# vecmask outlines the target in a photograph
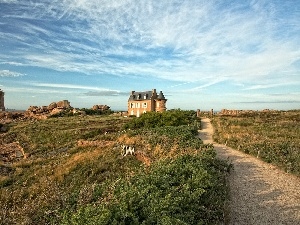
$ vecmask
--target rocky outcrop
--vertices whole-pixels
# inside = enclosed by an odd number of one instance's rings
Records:
[[[218,113],[221,115],[235,115],[235,116],[239,115],[242,111],[243,110],[233,110],[223,109]]]
[[[7,124],[14,121],[15,122],[21,121],[25,119],[24,113],[22,112],[9,112],[5,111],[7,112],[0,112],[0,134],[1,132],[5,132],[9,129],[8,128]]]
[[[110,107],[106,105],[95,105],[91,108],[94,110],[101,111],[105,111],[109,109],[110,109]]]
[[[62,113],[70,113],[74,115],[80,115],[84,116],[87,114],[85,110],[81,110],[74,108],[71,106],[69,101],[67,100],[61,100],[63,101],[53,102],[51,103],[47,106],[29,106],[29,108],[25,111],[7,112],[1,112],[0,110],[0,124],[6,124],[6,123],[22,121],[23,120],[32,120],[47,119],[48,117]],[[107,105],[94,105],[91,109],[95,111],[98,111],[100,115],[101,113],[107,111],[111,108]],[[3,127],[0,125],[0,132],[5,132],[6,127]]]
[[[72,108],[69,101],[67,100],[63,100],[56,103],[58,109],[67,109]],[[50,106],[52,104],[51,102]]]
[[[13,143],[3,144],[5,143],[0,144],[0,161],[5,162],[11,162],[17,160],[26,158],[26,155],[23,148],[20,146],[19,142],[11,142]]]
[[[48,107],[49,112],[50,111],[54,109],[55,108],[57,108],[57,103],[55,102],[54,102],[50,103],[50,105]]]
[[[66,110],[72,109],[72,108],[69,101],[67,100],[63,100],[58,102],[53,102],[48,105],[50,106],[31,106],[26,110],[25,115],[25,116],[29,117],[33,117],[39,119],[45,119],[52,115],[54,115],[62,112]]]

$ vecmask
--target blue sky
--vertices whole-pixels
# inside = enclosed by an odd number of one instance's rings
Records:
[[[67,99],[73,107],[91,107],[96,104],[107,104],[114,110],[126,110],[129,91],[162,90],[168,100],[167,105],[168,109],[176,108],[187,109],[219,110],[223,108],[232,109],[300,109],[300,0],[184,0],[71,0],[0,0],[0,89],[5,90],[5,107],[12,109],[26,109],[31,105],[48,105],[52,102]]]

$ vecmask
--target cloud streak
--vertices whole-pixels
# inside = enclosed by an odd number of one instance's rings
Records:
[[[68,84],[52,83],[33,83],[29,85],[40,87],[54,88],[59,89],[77,89],[82,90],[97,91],[95,92],[87,92],[90,93],[114,93],[116,94],[120,92],[116,90],[110,90],[106,88],[102,88],[89,86],[81,85]]]
[[[27,75],[25,74],[24,74],[8,70],[0,70],[0,77],[17,77]]]

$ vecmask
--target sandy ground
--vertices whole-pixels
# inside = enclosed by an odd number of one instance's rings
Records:
[[[286,173],[267,163],[261,161],[254,157],[220,144],[214,143],[215,148],[219,158],[227,159],[232,163],[234,168],[229,176],[230,195],[229,210],[229,219],[228,224],[236,224],[240,225],[245,224],[269,224],[276,225],[283,224],[300,225],[300,178]],[[202,128],[198,136],[206,143],[213,143],[212,137],[213,129],[209,119],[205,117],[202,121]]]

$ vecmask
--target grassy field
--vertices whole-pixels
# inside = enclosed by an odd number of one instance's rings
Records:
[[[32,122],[20,122],[10,125],[9,131],[1,136],[3,142],[19,141],[29,157],[9,164],[0,163],[1,168],[0,181],[0,224],[200,224],[215,224],[224,219],[224,210],[227,194],[226,177],[229,165],[225,162],[216,159],[215,151],[209,146],[203,144],[201,140],[196,137],[197,129],[194,125],[200,123],[188,112],[175,111],[166,114],[163,119],[167,122],[154,127],[152,121],[158,121],[155,115],[147,115],[146,119],[127,118],[107,116],[94,116],[53,118]],[[122,157],[120,144],[135,145],[137,155]],[[174,121],[175,114],[179,114],[178,118],[185,117],[185,120]]]
[[[276,165],[286,171],[300,176],[300,110],[295,110],[293,111],[281,111],[259,112],[254,112],[237,116],[215,116],[213,119],[213,124],[215,131],[214,140],[219,143],[225,144],[236,149],[238,149],[261,159],[269,163]]]

